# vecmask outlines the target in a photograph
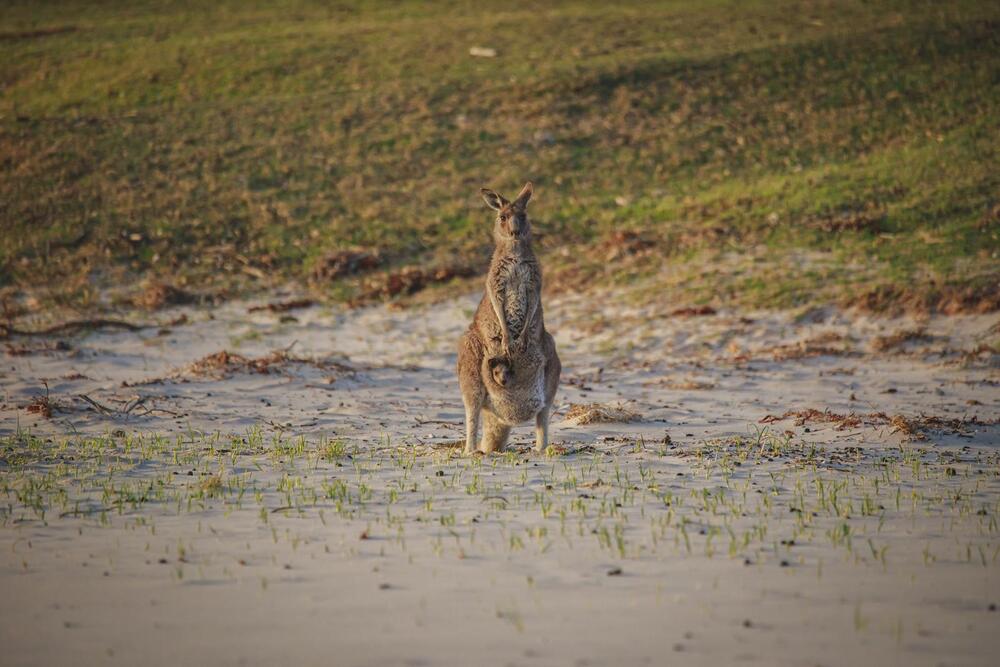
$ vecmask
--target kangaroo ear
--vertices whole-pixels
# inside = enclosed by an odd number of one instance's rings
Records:
[[[509,201],[497,192],[489,189],[483,188],[480,192],[484,200],[489,207],[495,210],[499,210],[508,205]]]
[[[518,195],[514,202],[514,206],[524,209],[532,196],[533,188],[532,183],[529,181],[524,186]]]

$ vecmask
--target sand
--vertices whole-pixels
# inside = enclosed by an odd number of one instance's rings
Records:
[[[261,302],[231,302],[215,309],[177,308],[156,314],[164,323],[186,314],[187,323],[139,332],[97,332],[66,338],[69,350],[42,339],[12,339],[0,373],[3,506],[0,510],[0,639],[4,664],[620,665],[625,664],[991,664],[1000,646],[1000,531],[1000,405],[997,315],[886,319],[831,310],[687,315],[623,291],[547,301],[546,318],[565,366],[547,456],[531,454],[532,425],[515,429],[510,454],[464,459],[455,446],[464,430],[455,374],[455,342],[472,316],[476,295],[410,309],[309,307],[287,313],[247,312]],[[627,415],[628,421],[579,418],[581,414]]]

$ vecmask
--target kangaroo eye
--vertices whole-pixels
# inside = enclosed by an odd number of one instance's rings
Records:
[[[502,222],[506,222],[509,220],[509,216],[507,215],[501,215],[500,218]]]

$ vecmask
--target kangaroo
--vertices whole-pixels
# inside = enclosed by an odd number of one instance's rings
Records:
[[[513,373],[509,358],[501,356],[490,357],[484,356],[488,369],[487,373],[484,373],[484,378],[487,377],[491,379],[493,383],[499,387],[504,387],[511,380]]]
[[[482,189],[481,194],[488,206],[497,212],[493,235],[495,246],[486,279],[485,290],[471,324],[459,342],[457,371],[466,414],[466,455],[475,452],[480,420],[483,424],[483,434],[479,449],[483,454],[503,450],[512,427],[534,418],[536,426],[535,450],[542,451],[548,446],[548,424],[551,407],[558,387],[561,367],[552,336],[545,330],[541,302],[542,275],[539,263],[531,247],[531,231],[526,209],[534,188],[529,181],[513,202],[490,189]]]

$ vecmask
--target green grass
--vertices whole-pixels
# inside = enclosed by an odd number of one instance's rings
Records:
[[[91,530],[138,530],[152,538],[181,520],[189,523],[176,546],[177,562],[212,566],[211,559],[191,548],[205,520],[214,536],[250,517],[271,528],[272,540],[319,547],[335,531],[365,523],[362,541],[380,537],[381,557],[417,552],[442,558],[489,557],[498,553],[544,554],[596,543],[601,558],[667,560],[676,556],[744,558],[744,564],[806,565],[843,553],[845,564],[888,571],[887,550],[899,564],[915,563],[920,544],[926,566],[937,560],[930,550],[958,549],[952,565],[995,567],[1000,550],[996,539],[1000,494],[996,490],[997,453],[981,448],[971,453],[902,443],[896,448],[827,447],[751,424],[747,436],[703,441],[688,447],[648,445],[640,439],[615,447],[552,448],[541,466],[528,464],[539,457],[522,451],[466,459],[457,448],[411,445],[356,447],[345,458],[346,442],[274,434],[268,439],[260,426],[241,435],[192,432],[170,436],[136,433],[44,439],[25,431],[0,437],[0,534],[68,521]],[[303,522],[323,524],[323,537],[312,541]],[[295,532],[277,530],[284,518],[296,518]]]
[[[530,177],[536,184],[535,217],[542,253],[554,285],[606,273],[620,281],[655,273],[666,259],[682,275],[714,274],[697,288],[680,279],[673,288],[693,298],[775,306],[834,300],[877,286],[898,297],[948,288],[987,293],[1000,281],[1000,220],[987,214],[998,202],[997,148],[1000,129],[1000,4],[978,2],[715,2],[506,4],[502,11],[475,3],[215,3],[22,3],[0,7],[0,287],[47,288],[50,297],[91,304],[98,289],[152,277],[208,290],[250,290],[256,281],[304,280],[323,256],[351,245],[378,247],[391,265],[486,261],[491,220],[476,194],[483,184],[511,193]],[[655,243],[656,253],[607,265],[595,247],[621,227],[640,231]],[[860,230],[824,231],[822,221],[863,213],[874,223]],[[336,299],[353,296],[358,285],[350,280],[318,287]],[[721,256],[757,258],[739,271],[716,272]],[[497,58],[471,58],[470,46],[494,46]]]

